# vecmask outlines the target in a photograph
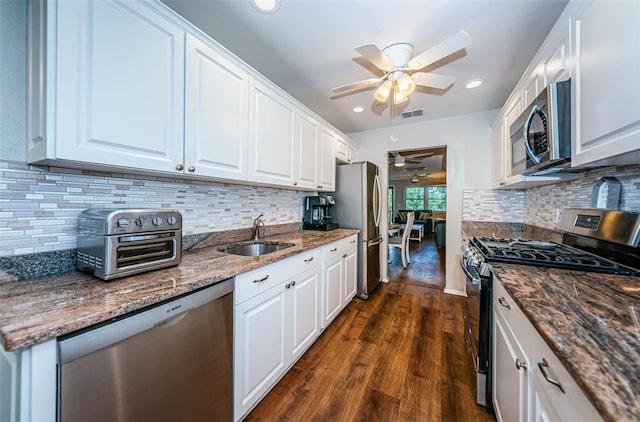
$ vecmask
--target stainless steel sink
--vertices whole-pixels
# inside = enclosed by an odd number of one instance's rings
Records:
[[[250,243],[246,243],[234,244],[219,248],[218,250],[225,253],[246,256],[259,256],[275,252],[294,246],[295,245],[290,243],[270,242],[252,242]]]

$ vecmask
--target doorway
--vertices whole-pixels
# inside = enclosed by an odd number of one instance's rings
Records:
[[[401,252],[399,248],[389,248],[388,273],[389,279],[428,286],[445,288],[445,275],[447,168],[446,146],[441,147],[391,151],[388,152],[388,184],[387,188],[388,208],[388,220],[391,228],[403,228],[408,211],[415,211],[415,221],[409,242],[410,264],[404,269],[401,260]]]

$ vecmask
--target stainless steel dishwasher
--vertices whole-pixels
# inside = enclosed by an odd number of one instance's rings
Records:
[[[58,376],[59,389],[58,416],[60,421],[230,421],[233,417],[232,383],[233,363],[233,303],[232,298],[233,280],[229,279],[194,293],[146,309],[136,314],[59,341]]]

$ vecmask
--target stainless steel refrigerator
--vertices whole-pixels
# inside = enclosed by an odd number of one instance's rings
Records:
[[[380,245],[382,241],[379,225],[382,211],[381,190],[379,168],[374,164],[366,161],[336,166],[336,191],[333,196],[336,203],[332,210],[334,215],[333,220],[338,223],[340,227],[360,230],[358,237],[359,242],[358,251],[358,296],[363,299],[367,299],[370,292],[380,283]]]

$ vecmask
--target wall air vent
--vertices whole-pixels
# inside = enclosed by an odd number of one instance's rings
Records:
[[[418,109],[416,110],[403,112],[402,115],[403,118],[409,118],[421,116],[423,115],[423,109]]]

